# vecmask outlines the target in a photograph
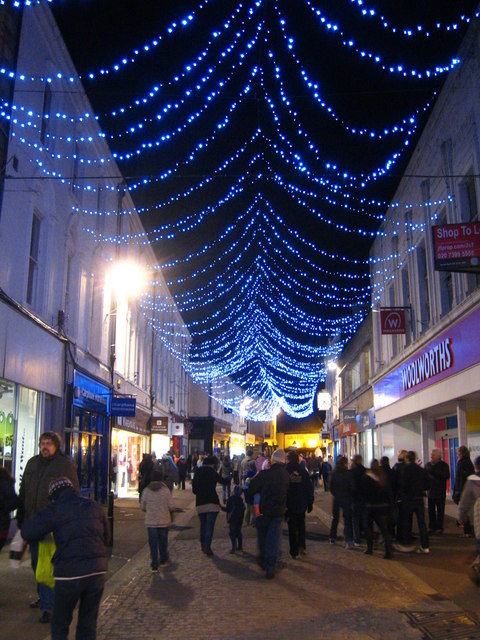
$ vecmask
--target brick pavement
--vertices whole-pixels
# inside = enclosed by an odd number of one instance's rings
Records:
[[[169,546],[171,561],[169,567],[156,574],[150,574],[148,548],[144,548],[110,582],[100,613],[98,631],[98,640],[134,640],[138,638],[169,639],[192,637],[213,640],[231,638],[242,640],[296,638],[305,634],[308,638],[350,639],[383,638],[408,640],[419,639],[421,634],[409,626],[401,610],[430,611],[457,608],[450,602],[435,602],[433,591],[398,562],[382,560],[383,551],[379,549],[373,557],[366,556],[359,550],[346,551],[341,544],[331,546],[326,539],[326,525],[329,517],[324,508],[317,505],[309,518],[309,528],[318,534],[308,541],[308,555],[300,560],[287,560],[285,568],[270,582],[255,562],[256,548],[254,529],[245,530],[245,552],[233,556],[228,553],[230,546],[223,513],[218,516],[213,546],[214,556],[211,560],[201,553],[198,540],[198,519],[192,511],[181,515],[171,533]],[[288,538],[283,538],[284,559],[288,554]]]

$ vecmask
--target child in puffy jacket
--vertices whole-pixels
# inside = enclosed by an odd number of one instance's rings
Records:
[[[245,505],[242,496],[242,488],[239,486],[235,486],[233,495],[228,498],[225,509],[227,516],[227,521],[229,525],[229,536],[232,543],[232,547],[230,553],[234,554],[236,550],[242,551],[242,546],[243,540],[241,531],[242,527],[245,510]]]

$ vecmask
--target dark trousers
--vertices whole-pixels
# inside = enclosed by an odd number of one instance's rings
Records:
[[[429,542],[427,529],[425,521],[425,510],[423,497],[414,499],[404,500],[402,503],[402,510],[401,514],[402,518],[402,523],[401,528],[403,541],[407,543],[411,540],[412,535],[413,515],[415,514],[420,535],[421,545],[424,549],[429,547]]]
[[[325,492],[329,491],[329,474],[324,474],[326,475],[322,475],[323,482],[324,486],[324,490]]]
[[[148,527],[148,540],[150,548],[151,564],[151,569],[157,569],[159,565],[158,560],[160,555],[160,562],[165,564],[168,560],[168,527]]]
[[[337,531],[340,515],[340,509],[342,509],[344,521],[344,537],[346,542],[349,543],[353,542],[352,513],[352,506],[350,502],[344,502],[334,497],[332,511],[332,519],[330,533],[330,539],[336,540],[337,535]]]
[[[51,612],[53,608],[54,598],[54,590],[46,585],[45,584],[37,583],[37,591],[40,602],[40,612],[48,611]],[[35,575],[38,559],[39,545],[38,541],[30,542],[31,566]]]
[[[428,498],[428,506],[429,528],[431,531],[436,530],[444,531],[443,530],[445,507],[445,500],[446,502],[445,496],[442,498]]]
[[[364,502],[353,502],[352,507],[352,515],[353,537],[356,544],[361,542],[362,533],[366,532],[367,522],[367,513],[366,506]]]
[[[217,511],[213,512],[199,513],[200,525],[200,540],[202,549],[210,549],[214,531],[215,523],[218,513]]]
[[[385,554],[388,558],[392,556],[392,547],[391,524],[392,519],[391,508],[386,506],[373,506],[367,508],[366,515],[366,527],[367,551],[370,552],[373,550],[373,525],[376,523],[384,539],[385,550]]]
[[[180,489],[185,490],[186,477],[184,476],[183,476],[179,478],[179,482],[178,484]]]
[[[71,580],[55,580],[53,613],[51,623],[51,640],[68,640],[68,632],[75,606],[79,602],[78,618],[76,632],[76,640],[95,640],[98,613],[106,576],[103,574]]]
[[[263,563],[268,574],[273,574],[275,570],[275,565],[280,555],[281,540],[282,518],[278,517],[261,516],[256,519],[257,538],[259,550],[260,560]]]
[[[289,514],[288,519],[288,529],[289,535],[290,553],[292,557],[297,557],[301,549],[305,550],[306,546],[305,512],[301,514]]]
[[[229,535],[232,545],[232,551],[238,550],[242,550],[243,544],[242,530],[241,532],[242,525],[233,525],[229,524]]]

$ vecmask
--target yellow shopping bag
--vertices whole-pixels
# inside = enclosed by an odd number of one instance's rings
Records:
[[[42,583],[51,588],[54,588],[53,565],[53,558],[56,548],[52,535],[48,539],[40,541],[38,549],[38,559],[35,576],[38,583]]]

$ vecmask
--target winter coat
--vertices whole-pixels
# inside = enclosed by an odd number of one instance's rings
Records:
[[[429,462],[425,467],[430,479],[430,488],[428,492],[428,497],[432,499],[444,499],[446,496],[447,482],[450,477],[450,470],[448,464],[440,459],[437,463]]]
[[[414,462],[405,465],[399,478],[398,493],[398,497],[402,500],[412,500],[424,498],[426,490],[430,488],[430,481],[427,471]]]
[[[231,528],[239,528],[242,526],[245,509],[245,505],[243,500],[240,495],[231,495],[227,500],[226,507],[227,521]]]
[[[220,466],[219,472],[222,479],[224,481],[231,479],[233,474],[233,466],[230,460],[223,460]]]
[[[349,470],[338,466],[332,473],[330,477],[330,492],[337,500],[344,504],[351,504],[354,490],[354,479]]]
[[[185,480],[187,475],[187,462],[182,458],[178,460],[177,465],[179,477],[179,480]]]
[[[153,481],[143,490],[140,504],[142,511],[146,512],[145,524],[147,528],[164,528],[169,526],[172,522],[171,513],[174,509],[172,495],[167,485],[161,481]]]
[[[28,541],[37,541],[43,539],[48,532],[53,532],[56,549],[53,560],[54,566],[54,576],[58,578],[73,578],[85,576],[95,573],[103,573],[107,571],[107,564],[106,546],[109,542],[110,536],[109,524],[104,511],[99,504],[89,499],[81,497],[72,489],[63,489],[56,501],[50,503],[33,517],[25,521],[21,529],[21,536]]]
[[[255,464],[255,462],[253,458],[253,456],[250,456],[246,455],[243,459],[240,464],[240,469],[241,477],[245,479],[248,470],[251,463]]]
[[[455,484],[453,494],[453,501],[457,504],[459,504],[464,486],[467,480],[467,478],[475,473],[475,470],[472,462],[469,457],[463,457],[458,460],[456,473],[455,478]]]
[[[221,484],[222,480],[218,473],[211,467],[203,465],[197,469],[192,482],[192,491],[196,496],[196,506],[198,507],[209,504],[215,505],[219,505],[219,498],[216,489],[216,484],[219,483]]]
[[[371,509],[393,506],[393,495],[388,480],[385,475],[385,482],[383,485],[377,476],[369,470],[366,471],[361,480],[362,487],[361,487],[366,506]]]
[[[19,525],[33,516],[48,505],[48,495],[49,485],[51,481],[59,477],[64,476],[70,479],[77,493],[79,493],[79,485],[77,472],[70,458],[58,450],[52,458],[46,458],[40,454],[29,459],[25,468],[21,482],[19,496],[21,504],[17,513],[17,521]]]
[[[290,514],[304,514],[307,509],[311,511],[313,505],[314,497],[313,485],[311,481],[308,473],[301,464],[293,462],[289,462],[285,468],[290,477],[290,481],[287,494],[287,512]]]
[[[464,486],[464,488],[458,507],[458,515],[460,523],[464,524],[468,521],[472,525],[474,525],[474,506],[477,499],[480,498],[480,472],[469,476]],[[480,540],[480,531],[475,530],[475,537]]]
[[[366,468],[361,464],[354,464],[350,470],[353,480],[353,488],[352,501],[356,503],[364,502],[363,487],[362,483],[363,477],[366,472]]]
[[[283,464],[275,463],[268,469],[260,472],[251,479],[248,490],[248,495],[253,497],[256,493],[260,493],[260,514],[273,518],[284,517],[286,509],[288,488],[290,481],[290,477]]]

